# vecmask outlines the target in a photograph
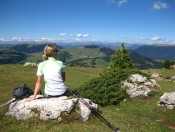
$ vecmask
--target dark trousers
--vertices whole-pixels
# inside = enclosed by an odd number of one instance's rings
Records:
[[[59,97],[64,96],[72,96],[72,95],[69,91],[68,89],[65,91],[66,92],[61,95],[53,95],[55,96],[51,95],[45,95],[45,94],[43,95],[47,98]]]

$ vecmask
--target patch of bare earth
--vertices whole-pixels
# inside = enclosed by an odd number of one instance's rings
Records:
[[[153,116],[145,116],[146,117],[157,122],[158,123],[167,127],[173,130],[175,130],[175,123],[172,123],[172,122],[160,119],[157,119]],[[143,115],[137,112],[138,113],[134,113],[140,116],[143,116]]]
[[[151,116],[147,117],[152,120],[154,120],[158,123],[162,125],[166,126],[171,129],[175,130],[175,123],[172,123],[172,122],[160,119],[156,119],[155,117]]]
[[[167,121],[159,119],[160,120],[154,120],[160,124],[167,126],[167,127],[172,129],[175,130],[175,123],[174,123]]]

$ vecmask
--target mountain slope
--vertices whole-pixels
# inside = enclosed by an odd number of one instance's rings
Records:
[[[43,43],[41,44],[14,44],[4,45],[0,46],[0,64],[10,64],[19,63],[23,63],[28,62],[26,61],[38,63],[42,61],[42,56],[44,47],[48,44],[47,43]],[[58,49],[62,49],[62,47],[58,46],[57,45]]]
[[[9,50],[0,50],[0,64],[11,64],[20,63],[21,62],[22,63],[27,57],[27,55],[23,53]]]
[[[46,43],[44,44],[16,44],[7,46],[3,46],[1,50],[6,49],[13,50],[14,51],[26,53],[30,53],[43,52],[44,47],[48,44]],[[59,49],[62,49],[62,47],[58,46]]]
[[[116,51],[112,49],[104,47],[98,47],[100,46],[93,48],[95,47],[88,47],[84,46],[86,47],[81,47],[71,48],[63,49],[66,51],[70,54],[70,58],[66,60],[66,65],[71,66],[76,66],[93,67],[105,67],[109,66],[110,61],[110,57],[113,53],[114,55]],[[154,68],[158,68],[162,67],[162,63],[158,62],[148,58],[143,57],[138,54],[134,51],[129,51],[129,52],[131,56],[132,62],[133,60],[134,65],[140,69]]]
[[[135,52],[136,52],[142,56],[145,57],[154,59],[158,59],[167,60],[165,59],[171,60],[175,60],[175,45],[144,45],[146,46],[142,46],[136,49]]]
[[[66,65],[67,66],[73,66],[92,67],[108,67],[110,62],[110,56],[116,52],[116,50],[104,47],[97,46],[93,45],[87,45],[89,46],[79,47],[75,47],[67,48],[57,47],[60,49],[59,52],[59,59],[63,61]],[[13,45],[5,47],[0,47],[1,59],[0,57],[1,64],[23,63],[28,61],[38,63],[42,61],[42,58],[43,50],[46,44],[28,44],[24,45]],[[154,61],[148,58],[143,57],[133,51],[130,51],[131,58],[133,62],[139,69],[154,68],[160,68],[162,63]]]
[[[143,57],[134,51],[130,51],[130,55],[133,62],[136,67],[140,69],[147,69],[151,68],[155,69],[160,68],[164,65],[163,64],[157,61],[155,61],[149,58]]]

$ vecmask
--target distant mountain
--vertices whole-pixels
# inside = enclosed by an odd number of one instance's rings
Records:
[[[94,41],[91,41],[87,42],[66,42],[68,43],[64,42],[62,42],[56,43],[62,47],[67,48],[76,47],[80,47],[88,45],[92,45],[97,46],[109,48],[116,49],[121,47],[121,42],[100,42],[96,41],[92,42]],[[125,47],[128,49],[133,50],[141,46],[143,46],[143,44],[135,43],[125,43]]]
[[[96,45],[94,45],[90,44],[92,45],[80,46],[67,48],[63,48],[59,46],[57,47],[61,50],[59,50],[59,59],[63,61],[66,65],[67,66],[73,66],[92,67],[105,67],[109,66],[110,60],[110,56],[116,52],[116,50],[111,48],[103,47]],[[11,45],[0,47],[0,56],[1,54],[0,60],[1,64],[2,64],[23,63],[28,61],[38,63],[42,61],[42,58],[43,50],[46,44],[20,44],[16,45]],[[159,68],[161,67],[161,63],[148,58],[143,57],[138,54],[134,51],[130,50],[130,54],[134,64],[140,69],[153,68]]]
[[[43,52],[44,48],[47,44],[48,43],[43,43],[45,44],[20,44],[6,45],[8,46],[3,45],[0,50],[5,50],[3,49],[8,50],[9,48],[9,50],[25,53],[30,53]],[[62,47],[58,46],[59,49],[62,49]]]
[[[158,44],[160,45],[147,45],[139,47],[134,51],[136,52],[142,56],[145,57],[154,59],[169,60],[175,60],[175,45],[170,45],[166,44],[162,45]]]
[[[67,48],[84,46],[89,45],[94,45],[102,47],[113,48],[111,49],[116,49],[121,47],[121,43],[123,42],[108,42],[92,41],[88,41],[84,42],[56,42],[54,43],[60,46],[60,47]],[[5,46],[22,45],[24,44],[27,45],[31,44],[36,45],[47,44],[50,42],[24,42],[26,43],[22,42],[7,42],[9,43],[5,42],[7,43],[0,43],[0,47]],[[144,45],[145,44],[135,43],[125,43],[125,47],[128,49],[133,50],[139,47]]]
[[[65,59],[68,61],[65,61],[66,65],[71,66],[77,66],[94,67],[105,67],[109,66],[110,60],[110,56],[113,54],[115,54],[116,50],[109,48],[97,46],[89,45],[87,46],[81,47],[67,48],[62,50],[67,51],[65,52],[69,53],[69,59]],[[160,68],[162,67],[162,63],[152,60],[153,59],[143,57],[135,52],[135,51],[130,50],[129,52],[132,60],[135,66],[139,68],[140,69],[156,68]]]

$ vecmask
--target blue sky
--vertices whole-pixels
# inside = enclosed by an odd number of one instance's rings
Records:
[[[144,43],[151,44],[155,43],[166,44],[175,44],[175,0],[0,0],[0,43],[14,41],[19,42],[32,41],[41,42],[39,41],[62,42],[78,42],[91,41],[114,42],[118,42],[122,41],[132,43]]]

